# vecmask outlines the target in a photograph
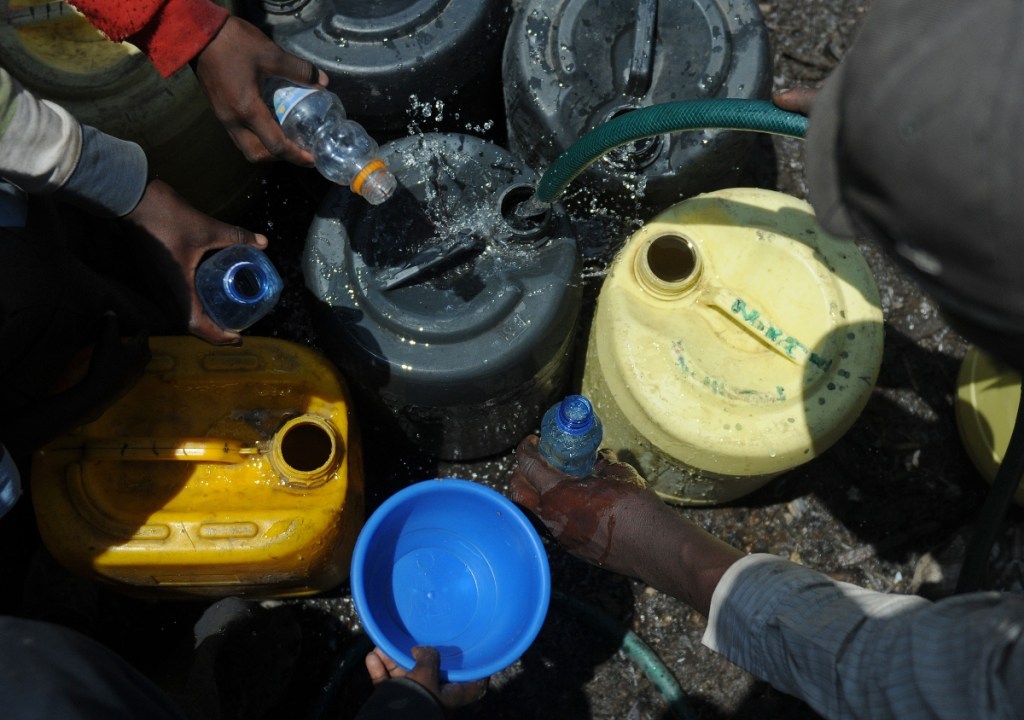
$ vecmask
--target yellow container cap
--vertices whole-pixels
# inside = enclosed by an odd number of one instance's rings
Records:
[[[638,464],[652,486],[666,499],[689,504],[722,503],[756,489],[770,478],[815,457],[829,447],[852,425],[870,397],[882,358],[883,322],[877,288],[865,259],[854,244],[834,238],[819,228],[808,203],[781,193],[756,189],[729,189],[695,197],[664,211],[628,240],[612,264],[598,299],[584,370],[583,392],[593,400],[605,426],[605,445]]]
[[[960,436],[969,457],[974,465],[987,482],[992,483],[1007,450],[1016,420],[1016,415],[1021,396],[1021,379],[1020,374],[972,345],[967,352],[960,366],[955,415]],[[1024,482],[1014,494],[1014,503],[1024,507]]]

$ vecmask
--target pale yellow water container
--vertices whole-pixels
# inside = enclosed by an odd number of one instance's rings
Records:
[[[34,455],[31,473],[32,497],[41,537],[53,556],[72,572],[114,585],[127,594],[161,597],[242,595],[272,597],[312,594],[333,587],[346,580],[354,542],[364,520],[364,491],[361,452],[346,384],[329,363],[315,351],[281,340],[246,336],[242,347],[216,347],[190,337],[151,338],[152,359],[142,378],[98,419],[50,443]]]
[[[992,483],[1007,451],[1016,421],[1016,416],[1021,397],[1021,378],[1019,373],[972,345],[964,356],[959,373],[955,415],[960,437],[973,464],[987,482]],[[1014,496],[1014,502],[1024,508],[1024,482],[1021,482]]]
[[[258,181],[257,171],[235,146],[221,123],[217,120],[192,70],[187,67],[163,80],[146,57],[130,44],[111,42],[65,2],[50,0],[0,0],[0,63],[29,90],[64,107],[81,121],[116,137],[137,142],[146,151],[153,172],[165,180],[197,208],[224,219],[239,215]],[[219,4],[234,10],[235,0],[219,0]]]
[[[809,204],[778,192],[755,189],[728,189],[695,197],[669,208],[628,239],[612,264],[600,292],[588,344],[581,390],[593,401],[606,429],[603,445],[636,465],[659,495],[670,502],[698,505],[726,502],[756,490],[772,478],[815,457],[831,446],[854,422],[868,400],[876,380],[883,348],[883,321],[877,288],[863,255],[853,243],[831,237],[818,227]]]

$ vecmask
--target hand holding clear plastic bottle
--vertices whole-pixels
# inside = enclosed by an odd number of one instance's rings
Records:
[[[316,168],[327,180],[347,186],[372,204],[377,205],[389,199],[398,182],[379,155],[379,145],[358,123],[348,120],[343,105],[336,94],[321,88],[296,85],[281,78],[270,78],[264,86],[264,97],[272,109],[286,136],[313,154]]]

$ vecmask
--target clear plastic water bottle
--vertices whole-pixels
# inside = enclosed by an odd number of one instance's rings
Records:
[[[567,474],[576,477],[583,477],[589,474],[595,464],[602,437],[602,426],[590,401],[582,395],[571,395],[549,408],[542,420],[538,450],[549,464]]]
[[[373,205],[381,204],[392,195],[397,183],[396,179],[379,155],[378,143],[358,123],[348,120],[342,103],[336,94],[325,89],[298,86],[280,78],[272,78],[264,85],[264,96],[274,112],[286,136],[313,154],[316,167],[322,175],[333,182],[348,186]]]
[[[281,278],[271,262],[260,250],[248,245],[234,245],[219,251],[202,262],[196,271],[196,288],[205,311],[224,330],[238,332],[248,327],[266,315],[278,301],[283,285]]]
[[[10,511],[18,500],[22,493],[20,474],[10,455],[4,446],[0,443],[0,518]]]

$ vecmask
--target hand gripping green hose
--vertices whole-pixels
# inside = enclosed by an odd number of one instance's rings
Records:
[[[700,99],[658,104],[638,109],[619,116],[589,131],[557,158],[544,172],[538,184],[534,200],[543,204],[551,204],[580,173],[601,156],[619,146],[652,136],[684,130],[719,129],[755,131],[803,139],[807,126],[807,117],[780,109],[769,101],[738,99]]]

